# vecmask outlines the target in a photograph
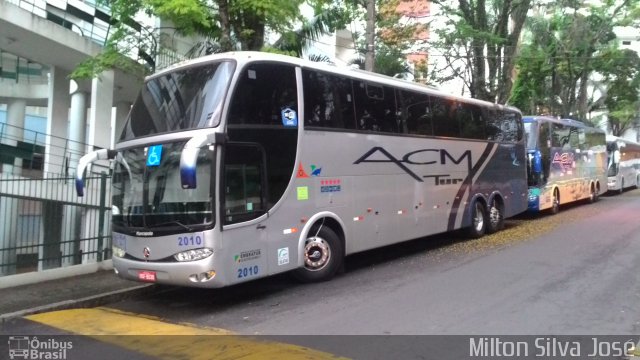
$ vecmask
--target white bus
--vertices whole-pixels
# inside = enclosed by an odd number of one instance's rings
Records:
[[[632,187],[638,188],[640,185],[640,144],[607,134],[608,172],[608,191],[613,192],[622,193],[625,188]]]
[[[80,162],[76,183],[78,193],[83,193],[83,172],[87,164],[97,159],[113,159],[112,222],[113,265],[118,275],[126,279],[200,287],[221,287],[291,270],[303,281],[329,280],[340,268],[346,255],[419,237],[465,228],[475,237],[501,229],[506,218],[527,210],[527,190],[523,128],[520,111],[486,102],[446,95],[425,86],[367,72],[344,69],[285,56],[252,52],[237,52],[209,56],[181,64],[148,77],[133,106],[116,148],[89,153]]]
[[[528,210],[534,212],[548,209],[553,214],[557,213],[561,204],[587,199],[591,202],[597,201],[598,197],[607,190],[607,178],[606,174],[607,160],[605,134],[602,130],[587,126],[579,121],[568,119],[559,119],[548,116],[527,116],[523,117],[526,134],[529,194]]]

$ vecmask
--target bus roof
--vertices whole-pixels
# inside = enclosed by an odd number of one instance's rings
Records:
[[[540,122],[542,121],[547,122],[551,122],[559,124],[568,125],[575,127],[582,128],[586,128],[604,133],[605,131],[599,128],[588,125],[581,121],[573,119],[559,118],[547,115],[539,115],[541,116],[533,115],[527,115],[523,117],[523,122],[527,123],[532,122]]]
[[[186,60],[175,64],[147,77],[147,80],[180,69],[207,63],[212,61],[229,60],[233,60],[237,62],[239,66],[243,66],[248,63],[253,62],[269,61],[289,64],[305,68],[318,70],[361,80],[375,82],[379,84],[400,87],[410,90],[418,91],[462,102],[473,103],[484,106],[493,106],[500,109],[505,109],[520,113],[520,109],[513,107],[489,102],[482,100],[450,94],[439,90],[432,86],[395,78],[389,76],[347,67],[339,67],[330,64],[312,61],[284,55],[263,52],[249,51],[236,51],[209,55],[194,59]]]

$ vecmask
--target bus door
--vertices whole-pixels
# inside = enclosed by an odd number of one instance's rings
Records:
[[[267,210],[266,159],[265,150],[257,143],[228,143],[223,150],[221,206],[223,229],[223,246],[228,257],[224,262],[232,264],[231,278],[226,280],[231,283],[250,280],[255,276],[267,273],[267,263],[266,258],[268,233],[264,222]]]

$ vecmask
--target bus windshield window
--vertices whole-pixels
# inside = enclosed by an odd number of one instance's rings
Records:
[[[197,178],[198,187],[194,189],[182,189],[180,179],[180,155],[185,142],[162,144],[163,149],[157,166],[147,166],[146,148],[129,149],[122,152],[122,159],[116,162],[113,178],[113,223],[115,227],[150,228],[166,226],[186,226],[211,224],[213,220],[211,192],[212,166],[213,156],[211,151],[201,150],[197,162]]]
[[[132,108],[120,139],[122,141],[155,134],[209,127],[219,126],[222,104],[234,67],[234,63],[228,62],[210,63],[167,73],[149,80],[145,83]]]

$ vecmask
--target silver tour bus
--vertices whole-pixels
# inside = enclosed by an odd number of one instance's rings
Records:
[[[633,187],[638,188],[640,185],[640,144],[625,139],[610,135],[606,135],[607,144],[608,164],[608,191],[612,192],[621,193],[628,187]]]
[[[607,191],[607,159],[605,133],[600,129],[590,127],[579,121],[568,119],[559,119],[549,116],[525,116],[524,120],[527,143],[528,183],[529,189],[528,210],[532,212],[547,210],[553,214],[559,211],[560,205],[585,199],[591,202],[595,202],[601,194]]]
[[[198,287],[221,287],[292,270],[303,281],[328,280],[340,269],[346,255],[429,235],[465,228],[473,238],[497,231],[504,225],[504,219],[527,210],[527,188],[523,126],[518,109],[445,94],[425,86],[367,72],[339,68],[285,56],[253,52],[237,52],[208,56],[180,64],[148,77],[131,111],[114,150],[99,150],[82,157],[75,184],[80,195],[83,190],[83,172],[88,164],[101,158],[113,160],[112,199],[113,262],[116,273],[125,279]]]

